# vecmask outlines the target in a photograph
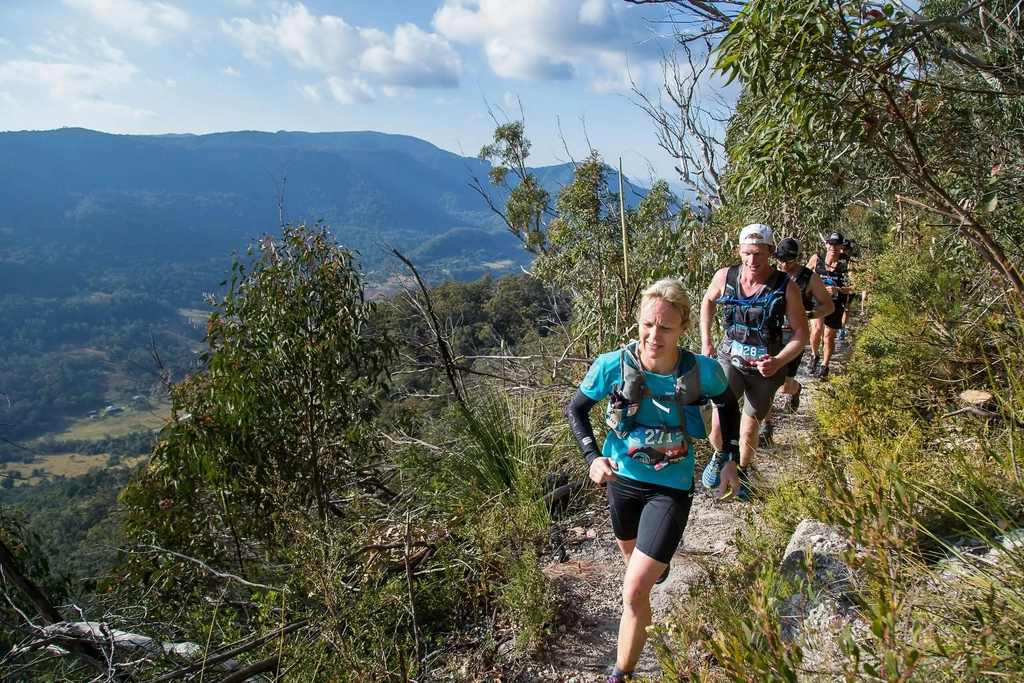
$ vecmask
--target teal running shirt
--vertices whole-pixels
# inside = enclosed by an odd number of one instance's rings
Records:
[[[602,455],[612,459],[618,466],[617,474],[636,481],[660,485],[688,491],[693,486],[694,464],[693,445],[689,446],[687,455],[683,460],[659,469],[629,457],[626,441],[609,430],[603,444]],[[582,393],[596,401],[604,400],[612,391],[614,386],[622,384],[619,350],[600,355],[590,367],[579,388]],[[679,427],[680,422],[675,400],[657,401],[648,396],[641,400],[634,422],[639,425]],[[704,396],[717,397],[729,387],[726,376],[718,360],[694,354],[700,366],[701,388]],[[675,374],[661,375],[644,370],[644,381],[653,396],[672,396],[674,392]],[[685,406],[687,433],[700,435],[705,430],[697,406]]]

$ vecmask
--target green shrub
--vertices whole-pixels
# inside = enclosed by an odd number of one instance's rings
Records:
[[[789,450],[790,469],[764,490],[754,541],[747,532],[737,536],[739,564],[731,569],[715,568],[656,634],[656,648],[669,680],[791,680],[823,674],[806,669],[802,644],[778,637],[785,610],[777,599],[794,591],[776,576],[778,551],[799,519],[809,517],[833,524],[855,542],[843,559],[856,572],[852,596],[859,628],[846,629],[837,641],[838,668],[822,680],[914,681],[1012,680],[1024,673],[1024,647],[1018,630],[1024,614],[1024,549],[1001,547],[1024,524],[1024,488],[1020,475],[1021,431],[1016,428],[1024,398],[1021,332],[1020,317],[998,297],[968,285],[967,270],[951,262],[907,249],[894,249],[878,259],[870,323],[855,335],[856,347],[845,360],[844,371],[816,392],[816,422],[809,446]],[[980,387],[993,392],[995,409],[986,421],[965,413],[954,415],[960,389]]]

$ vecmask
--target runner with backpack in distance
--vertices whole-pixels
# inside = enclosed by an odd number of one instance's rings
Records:
[[[665,578],[688,521],[694,491],[694,440],[708,437],[712,410],[718,419],[726,446],[717,460],[721,469],[720,497],[726,498],[738,492],[739,406],[719,363],[678,346],[679,340],[690,324],[691,306],[681,281],[668,278],[658,281],[643,292],[638,319],[640,340],[598,357],[589,369],[567,411],[570,426],[588,464],[591,481],[606,486],[613,530],[626,565],[616,661],[608,683],[629,682],[647,639],[647,628],[652,622],[650,591]],[[609,430],[599,450],[589,416],[592,406],[609,396],[606,417]]]
[[[842,249],[841,258],[846,261],[851,281],[856,274],[857,269],[856,258],[856,242],[850,239],[844,239]],[[843,341],[847,339],[847,325],[851,313],[853,297],[853,292],[846,295],[845,309],[842,320],[842,326],[837,335],[837,340]]]
[[[834,311],[823,319],[813,321],[811,331],[811,357],[810,374],[820,380],[826,380],[829,374],[829,364],[835,349],[836,337],[843,324],[843,316],[848,295],[855,290],[850,283],[848,260],[841,259],[842,249],[844,239],[842,233],[834,232],[826,240],[826,251],[813,255],[806,266],[811,269],[821,277],[835,305]],[[819,363],[819,345],[822,349]]]
[[[810,269],[800,264],[801,248],[800,242],[794,238],[786,238],[781,240],[774,254],[777,269],[787,274],[797,285],[800,291],[802,304],[809,320],[820,320],[833,312],[834,304],[821,278]],[[801,349],[799,355],[787,364],[785,383],[780,392],[785,395],[787,413],[792,413],[798,410],[802,385],[795,379],[805,351]],[[773,435],[772,410],[768,414],[762,422],[760,437],[761,445],[771,445]],[[783,326],[783,341],[788,344],[792,339],[792,328],[787,317]]]

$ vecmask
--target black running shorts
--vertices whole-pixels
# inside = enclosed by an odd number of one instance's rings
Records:
[[[805,352],[805,350],[801,350],[800,354],[793,360],[787,364],[786,378],[792,378],[796,376],[801,362]]]
[[[834,330],[840,330],[843,326],[842,320],[845,307],[841,302],[836,302],[834,311],[823,319],[824,326]]]
[[[681,541],[687,522],[693,498],[693,488],[684,490],[641,482],[620,476],[607,484],[607,490],[612,524],[615,536],[618,540],[625,541],[636,539],[636,549],[659,562],[669,563]]]

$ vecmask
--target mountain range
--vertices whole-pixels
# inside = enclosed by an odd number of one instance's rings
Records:
[[[0,239],[6,253],[0,257],[0,291],[61,296],[96,287],[96,278],[114,273],[145,279],[146,269],[190,271],[210,288],[229,263],[230,255],[286,221],[323,221],[342,242],[359,251],[367,280],[383,283],[394,264],[388,257],[391,247],[400,249],[433,281],[446,278],[474,279],[487,271],[499,276],[529,264],[529,256],[470,183],[474,174],[486,184],[489,163],[447,152],[417,138],[371,132],[306,133],[245,131],[202,135],[128,136],[70,128],[48,131],[0,132]],[[566,165],[534,169],[553,194],[572,179],[572,167]]]

